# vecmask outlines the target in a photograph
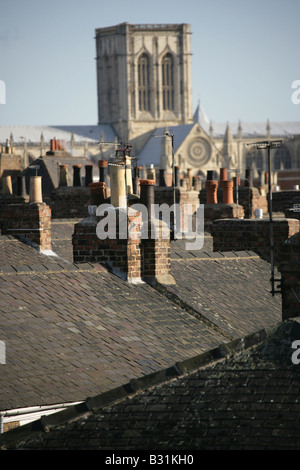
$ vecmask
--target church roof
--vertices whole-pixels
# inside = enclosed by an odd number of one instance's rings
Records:
[[[247,137],[251,138],[260,137],[265,137],[267,134],[267,128],[269,124],[271,137],[290,137],[300,134],[300,121],[286,121],[270,122],[266,121],[256,122],[245,122],[241,121],[237,122],[218,122],[210,120],[203,107],[199,102],[194,114],[194,122],[198,122],[205,132],[209,133],[210,126],[212,126],[212,134],[214,138],[221,138],[223,139],[227,131],[230,131],[233,137],[237,135],[240,125],[242,137]]]
[[[242,137],[265,137],[267,134],[267,122],[238,122],[234,123],[229,121],[228,125],[234,138],[238,132],[238,126],[241,125],[241,131]],[[271,137],[290,137],[300,134],[300,122],[290,122],[270,122],[270,133]],[[212,121],[213,137],[216,138],[224,138],[226,130],[227,123],[221,123]]]
[[[100,142],[102,134],[104,139],[104,140],[109,142],[114,141],[116,134],[111,125],[64,125],[42,126],[8,126],[0,126],[0,142],[4,143],[10,136],[12,134],[15,143],[23,143],[25,138],[27,143],[39,143],[41,138],[41,133],[42,133],[45,141],[47,142],[54,138],[68,142],[69,142],[73,133],[75,143],[86,142]]]
[[[166,127],[160,127],[162,128],[157,128],[153,131],[153,135],[149,139],[141,151],[138,156],[139,160],[139,165],[151,165],[149,164],[159,165],[160,161],[161,149],[161,137],[159,136],[164,136],[166,132]],[[189,124],[185,125],[182,125],[170,127],[168,130],[169,133],[174,135],[174,154],[176,152],[191,130],[195,124]]]

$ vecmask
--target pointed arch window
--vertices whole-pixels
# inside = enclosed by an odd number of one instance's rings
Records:
[[[290,169],[291,167],[291,158],[290,153],[287,147],[286,146],[282,146],[276,151],[274,159],[274,168],[275,170],[286,169]]]
[[[138,85],[139,107],[139,111],[149,111],[150,107],[150,100],[149,77],[149,59],[147,54],[143,53],[140,57],[138,63]]]
[[[172,54],[168,53],[163,57],[162,64],[162,85],[163,107],[164,110],[174,110],[174,70],[173,59]]]

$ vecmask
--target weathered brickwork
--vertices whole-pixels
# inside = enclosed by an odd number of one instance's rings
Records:
[[[281,273],[281,283],[282,305],[282,320],[299,316],[300,308],[300,232],[289,239],[281,248],[281,262],[279,266],[279,270]]]
[[[171,207],[175,203],[180,204],[181,208],[181,220],[183,220],[184,209],[184,205],[187,204],[191,205],[191,210],[194,214],[200,202],[199,192],[194,190],[186,190],[180,187],[175,188],[175,196],[174,193],[174,189],[171,187],[162,187],[156,186],[154,194],[155,194],[155,204],[161,205],[166,204]],[[170,221],[173,225],[173,213],[171,213]],[[183,229],[182,223],[178,229]]]
[[[234,204],[227,204],[220,203],[216,204],[204,204],[204,225],[205,231],[210,232],[214,221],[220,219],[244,218],[244,210],[243,206],[238,205]]]
[[[128,281],[133,281],[137,279],[147,278],[147,280],[156,279],[160,276],[167,277],[170,273],[170,239],[168,227],[161,221],[152,222],[161,230],[157,232],[157,237],[152,239],[150,230],[149,237],[141,238],[142,222],[141,214],[135,212],[128,216],[128,235],[125,239],[123,234],[121,238],[119,231],[119,213],[116,209],[116,235],[112,238],[106,238],[102,240],[97,236],[97,225],[104,217],[92,216],[87,218],[74,226],[74,232],[72,241],[73,245],[73,255],[74,263],[80,263],[95,262],[109,266],[121,274],[125,274]]]
[[[253,218],[255,215],[255,209],[263,209],[263,213],[268,213],[268,205],[267,194],[265,188],[248,187],[242,186],[238,186],[238,196],[236,193],[236,189],[237,188],[233,187],[233,199],[235,204],[238,200],[239,205],[243,207],[244,215],[245,218]],[[200,192],[200,197],[201,203],[207,203],[207,189],[203,188]],[[218,203],[223,203],[223,189],[219,186],[217,190],[217,199]]]
[[[11,203],[7,203],[7,198],[1,198],[0,205],[0,219],[1,233],[17,236],[29,241],[40,250],[51,250],[51,209],[46,203],[26,203],[22,202],[22,198],[14,197],[9,199]]]
[[[287,190],[283,191],[276,191],[272,193],[272,208],[274,212],[284,212],[289,209],[292,208],[294,203],[300,203],[300,191],[292,190]]]
[[[149,237],[142,240],[142,270],[144,278],[156,279],[161,276],[168,276],[170,273],[170,243],[169,230],[165,223],[159,220],[154,220],[152,223],[152,229],[156,231],[158,237]]]
[[[248,187],[239,187],[238,194],[238,201],[240,205],[244,207],[245,218],[253,218],[255,215],[255,209],[262,209],[265,215],[268,211],[268,202],[266,193],[264,188]],[[235,189],[233,193],[234,197],[234,201],[236,202],[236,193]]]
[[[267,259],[269,259],[270,247],[270,223],[268,219],[246,219],[242,220],[234,219],[215,220],[212,227],[213,243],[213,251],[235,251],[252,250],[256,251]],[[299,221],[295,219],[277,219],[273,221],[273,231],[275,260],[277,263],[280,261],[282,244],[288,239],[299,232]]]

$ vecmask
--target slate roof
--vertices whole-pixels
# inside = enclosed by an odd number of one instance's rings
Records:
[[[239,126],[241,126],[241,135],[246,138],[265,137],[267,133],[267,126],[269,123],[270,129],[270,133],[272,137],[292,137],[295,135],[300,135],[300,121],[264,122],[250,122],[246,121],[234,122],[217,122],[210,119],[209,118],[200,103],[199,103],[194,114],[194,122],[198,122],[206,133],[209,134],[210,125],[212,125],[212,133],[214,138],[224,138],[224,137],[228,125],[233,136],[237,136]]]
[[[158,136],[165,135],[166,127],[160,127],[162,128],[157,128],[153,131],[153,135],[149,139],[138,155],[138,161],[139,165],[148,165],[153,164],[158,167],[160,163],[161,147],[162,139],[154,136]],[[168,128],[169,132],[174,134],[174,154],[176,152],[191,130],[195,124],[195,123],[191,124],[188,124],[176,126],[172,126]]]
[[[26,188],[29,195],[30,176],[37,174],[37,175],[42,176],[42,191],[44,196],[50,196],[52,190],[59,186],[59,165],[68,165],[68,180],[69,186],[73,186],[73,165],[81,165],[81,177],[85,177],[85,165],[93,165],[93,175],[98,179],[99,171],[98,166],[90,159],[82,157],[74,157],[66,152],[57,152],[53,155],[48,155],[42,156],[32,162],[23,172],[26,178]],[[29,168],[39,166],[39,169]]]
[[[300,135],[300,121],[288,121],[284,122],[270,122],[270,133],[271,137],[292,137],[295,135]],[[265,137],[267,133],[267,122],[242,122],[240,123],[242,131],[242,137],[252,138],[259,137]],[[233,136],[237,136],[239,123],[237,122],[221,123],[212,121],[213,134],[214,138],[223,138],[225,133],[227,124],[228,124],[230,129]]]
[[[209,251],[198,254],[199,260],[176,244],[172,250],[173,254],[172,271],[177,283],[177,289],[159,292],[146,284],[134,285],[128,284],[98,265],[74,265],[72,261],[71,237],[74,221],[58,221],[52,224],[53,240],[52,248],[62,257],[46,256],[37,252],[31,247],[9,236],[0,236],[1,263],[0,268],[0,338],[7,343],[7,365],[2,367],[1,380],[0,409],[5,410],[20,407],[74,401],[103,392],[121,384],[129,377],[136,377],[156,371],[172,363],[200,353],[236,336],[252,332],[261,325],[276,324],[280,319],[280,302],[278,298],[272,299],[268,293],[268,264],[251,253],[219,261],[220,254]],[[255,295],[259,307],[248,318],[254,302],[252,294],[247,295],[252,271],[257,280]],[[224,269],[232,274],[224,287]],[[222,296],[229,300],[226,306],[218,303]],[[176,261],[176,257],[187,257],[186,261]],[[195,279],[192,285],[191,276]]]
[[[151,163],[158,167],[160,163],[161,147],[161,139],[150,137],[149,139],[139,153],[139,164],[149,166]],[[295,135],[300,135],[300,122],[272,122],[270,125],[271,136],[276,138],[292,137]],[[249,138],[265,138],[267,131],[266,129],[267,123],[259,122],[253,123],[245,122],[241,122],[242,130],[242,137]],[[175,154],[188,135],[197,121],[192,124],[190,124],[168,127],[169,132],[174,134],[174,152]],[[227,124],[233,136],[237,136],[239,123],[225,123],[212,122],[212,130],[213,138],[220,139],[224,139],[225,134],[226,132]],[[208,136],[209,134],[210,123],[200,115],[200,119],[199,124]],[[153,135],[161,136],[165,134],[166,128],[161,127],[154,130]],[[199,117],[196,112],[194,118]]]
[[[299,450],[299,382],[300,376],[299,365],[292,362],[292,344],[300,335],[299,318],[285,322],[270,330],[263,330],[244,339],[216,348],[208,354],[204,354],[186,361],[177,363],[166,369],[138,380],[129,382],[108,394],[104,394],[91,398],[67,411],[44,417],[34,423],[0,436],[1,449],[52,450],[96,450],[111,451],[103,456],[111,456],[112,451],[119,455],[117,451],[154,451],[189,452],[197,450]]]
[[[269,265],[252,252],[212,253],[212,238],[207,234],[203,250],[186,252],[183,240],[172,241],[172,273],[178,285],[155,289],[147,284],[129,284],[97,264],[73,264],[71,240],[75,220],[58,220],[52,221],[52,256],[41,254],[29,246],[9,236],[0,235],[0,339],[6,343],[6,364],[1,366],[0,411],[44,405],[69,404],[83,401],[87,398],[111,393],[116,387],[122,387],[132,379],[137,380],[208,352],[217,347],[281,322],[281,298],[270,296]]]

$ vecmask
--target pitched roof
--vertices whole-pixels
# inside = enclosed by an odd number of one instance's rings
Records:
[[[30,176],[35,174],[36,170],[34,167],[38,166],[37,173],[38,175],[42,176],[42,181],[43,195],[50,195],[52,190],[59,186],[59,165],[68,165],[68,180],[69,186],[73,186],[73,165],[82,165],[81,172],[81,176],[85,175],[84,165],[93,165],[93,175],[98,175],[99,170],[97,165],[90,159],[83,157],[74,157],[66,152],[55,152],[55,154],[42,156],[32,162],[22,173],[26,176],[27,184],[27,191],[29,191],[29,180]]]
[[[111,392],[87,399],[83,404],[42,419],[21,429],[14,430],[1,436],[0,443],[1,449],[62,450],[107,450],[117,452],[121,450],[147,451],[188,451],[193,458],[193,451],[200,450],[298,450],[299,378],[299,366],[293,363],[291,346],[300,334],[299,318],[281,324],[270,330],[263,330],[238,341],[217,347],[208,354],[203,354],[138,380],[129,382]]]
[[[127,382],[129,378],[136,378],[161,369],[215,347],[220,343],[255,331],[263,325],[274,324],[280,320],[281,310],[280,299],[270,297],[268,264],[253,254],[226,256],[212,252],[209,247],[201,252],[188,252],[176,242],[172,245],[172,271],[177,283],[178,290],[167,289],[160,292],[147,284],[131,285],[107,271],[99,265],[73,265],[71,239],[74,221],[56,221],[52,226],[53,251],[60,255],[56,257],[43,255],[12,237],[0,236],[1,263],[0,268],[0,338],[7,344],[7,364],[1,366],[1,376],[0,407],[1,411],[22,407],[72,402],[110,390]],[[249,292],[249,282],[255,281],[255,295]]]
[[[149,138],[145,145],[139,153],[138,157],[138,161],[139,165],[144,165],[148,166],[153,163],[155,166],[159,166],[160,162],[161,150],[161,140],[165,134],[166,130],[166,127],[162,127],[160,128],[156,128],[153,132],[152,137]],[[168,128],[169,133],[174,135],[174,152],[175,154],[182,143],[186,138],[195,124],[187,124],[185,125],[173,126]]]
[[[295,135],[300,135],[300,121],[277,121],[255,122],[242,121],[236,122],[219,122],[210,120],[201,104],[199,103],[194,114],[194,122],[198,122],[206,133],[209,133],[210,124],[212,127],[212,133],[214,138],[224,138],[228,126],[234,138],[236,135],[237,137],[239,126],[241,126],[241,133],[242,137],[254,138],[257,137],[265,137],[267,133],[267,127],[269,124],[271,137],[291,137]]]
[[[267,134],[267,122],[243,122],[238,123],[234,122],[229,122],[228,124],[234,138],[238,132],[238,126],[241,125],[241,131],[242,137],[265,137]],[[300,135],[300,121],[298,122],[270,122],[270,133],[271,137],[291,137],[295,135]],[[212,121],[212,125],[213,133],[213,137],[218,138],[223,138],[225,134],[226,130],[227,123],[221,123]]]

